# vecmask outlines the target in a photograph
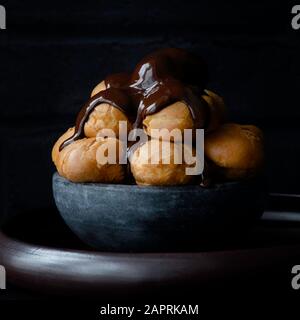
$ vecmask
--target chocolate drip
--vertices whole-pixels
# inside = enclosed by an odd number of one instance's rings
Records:
[[[87,102],[80,111],[78,115],[76,120],[75,131],[73,135],[62,143],[59,149],[61,151],[65,147],[75,141],[84,137],[84,126],[88,119],[90,115],[97,106],[103,103],[107,103],[114,106],[120,110],[125,113],[130,113],[130,102],[127,96],[121,90],[113,88],[108,89],[100,92],[91,98]]]
[[[178,101],[184,101],[188,107],[194,122],[194,128],[206,128],[209,112],[208,107],[202,96],[207,81],[208,75],[206,66],[202,60],[189,53],[182,49],[170,48],[166,48],[155,52],[147,56],[138,63],[132,74],[124,73],[115,74],[108,76],[105,80],[106,90],[100,92],[91,98],[82,108],[77,117],[74,135],[62,143],[60,150],[77,139],[84,137],[84,126],[95,107],[102,103],[108,103],[120,109],[130,118],[135,118],[133,128],[142,128],[143,121],[147,115],[156,113],[169,105]]]

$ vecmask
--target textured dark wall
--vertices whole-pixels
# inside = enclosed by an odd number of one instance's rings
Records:
[[[265,132],[268,158],[268,178],[271,191],[300,193],[298,181],[300,157],[300,130],[299,126],[300,114],[299,100],[300,88],[300,31],[293,31],[290,25],[292,4],[285,1],[261,1],[257,2],[231,1],[151,1],[151,4],[141,1],[81,1],[79,5],[70,1],[1,1],[7,8],[7,30],[0,32],[0,115],[1,145],[0,149],[1,211],[6,215],[16,211],[53,206],[51,187],[51,174],[54,170],[50,158],[51,147],[56,138],[73,123],[76,113],[89,94],[93,86],[109,73],[128,70],[145,54],[154,49],[169,46],[183,47],[199,53],[207,61],[210,71],[210,87],[223,95],[228,105],[232,120],[260,125]]]

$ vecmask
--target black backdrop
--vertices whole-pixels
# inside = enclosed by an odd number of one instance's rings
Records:
[[[300,91],[300,32],[291,28],[291,9],[293,4],[286,1],[193,1],[189,0],[181,1],[139,1],[135,0],[119,1],[95,1],[87,0],[76,3],[72,1],[31,1],[3,0],[0,4],[5,5],[7,12],[7,30],[0,30],[0,138],[1,218],[19,211],[53,207],[51,187],[51,176],[54,169],[50,157],[51,147],[56,138],[67,128],[73,124],[76,113],[88,96],[92,88],[109,73],[128,70],[145,54],[160,47],[175,46],[189,49],[202,55],[208,63],[210,74],[209,88],[214,89],[225,98],[233,121],[257,124],[265,131],[267,154],[267,173],[270,192],[280,192],[299,193],[300,135],[299,123],[300,117],[299,95]]]

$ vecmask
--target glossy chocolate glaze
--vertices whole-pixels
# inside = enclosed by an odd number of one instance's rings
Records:
[[[74,141],[84,137],[84,126],[93,110],[101,103],[108,103],[118,108],[126,114],[129,119],[134,119],[134,123],[133,128],[142,128],[143,121],[147,115],[153,114],[178,101],[184,101],[188,107],[194,122],[194,128],[205,128],[209,119],[209,114],[208,107],[205,101],[202,97],[208,76],[206,65],[202,60],[190,53],[182,49],[172,48],[167,48],[155,52],[142,59],[137,65],[132,73],[119,73],[108,76],[105,80],[106,90],[100,92],[88,100],[79,113],[76,120],[75,131],[71,137],[62,143],[60,150]]]
[[[114,88],[110,88],[100,92],[88,100],[87,102],[80,111],[77,117],[76,121],[74,134],[69,138],[64,141],[61,145],[59,149],[60,151],[65,147],[75,141],[84,137],[84,125],[88,120],[90,115],[97,106],[103,103],[107,103],[119,109],[124,113],[128,113],[131,105],[128,97],[122,90]]]

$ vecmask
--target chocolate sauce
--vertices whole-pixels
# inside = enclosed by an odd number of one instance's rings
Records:
[[[114,88],[110,88],[100,92],[88,100],[87,102],[80,111],[77,117],[76,121],[74,134],[69,138],[64,141],[61,145],[59,149],[60,151],[65,147],[75,141],[84,137],[84,124],[88,121],[90,114],[94,111],[95,107],[103,103],[107,103],[119,109],[126,114],[130,113],[130,109],[131,105],[128,97],[122,90]]]
[[[172,48],[167,48],[155,52],[142,59],[137,65],[132,73],[119,73],[108,76],[105,80],[106,90],[100,92],[88,100],[79,113],[76,120],[75,132],[71,137],[62,143],[60,150],[74,141],[84,137],[84,126],[93,110],[102,103],[108,103],[121,110],[131,119],[135,119],[133,128],[142,128],[145,117],[158,112],[167,106],[178,101],[184,101],[188,107],[194,122],[194,128],[204,128],[208,125],[209,111],[208,106],[202,97],[208,76],[207,68],[203,61],[182,49]]]

